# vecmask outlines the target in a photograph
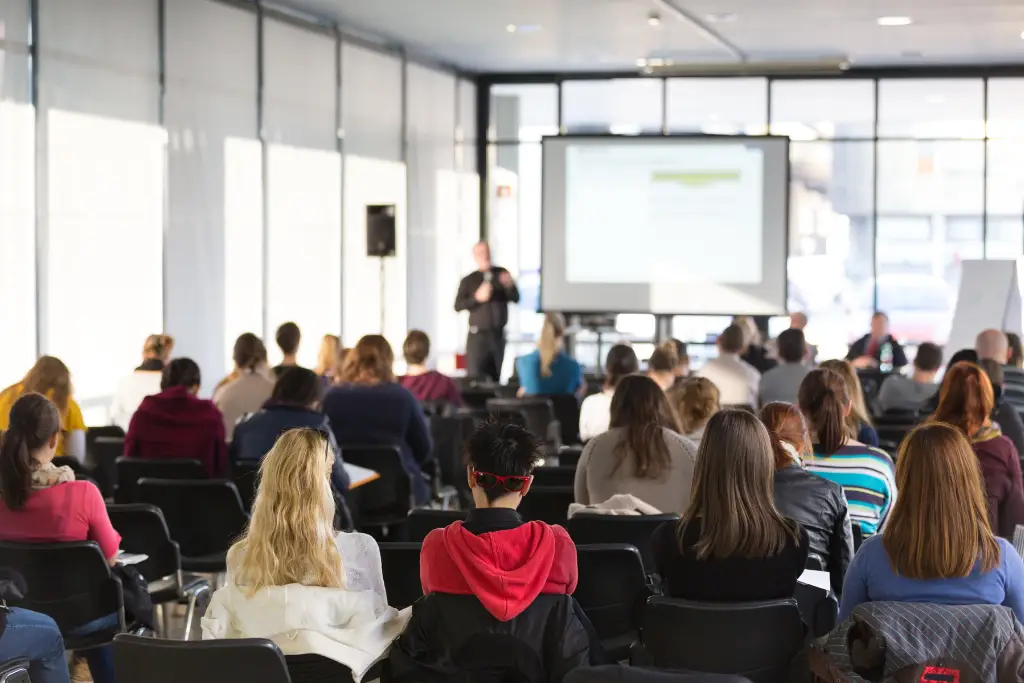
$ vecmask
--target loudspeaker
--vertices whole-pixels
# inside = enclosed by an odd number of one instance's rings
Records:
[[[386,257],[395,256],[396,248],[395,205],[366,205],[366,229],[367,257]]]

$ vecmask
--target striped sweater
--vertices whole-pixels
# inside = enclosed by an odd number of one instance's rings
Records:
[[[876,533],[883,525],[895,502],[897,493],[893,460],[884,451],[861,444],[846,444],[830,456],[821,453],[819,444],[814,444],[814,456],[805,460],[805,469],[842,486],[848,502],[851,520],[859,523],[865,537]]]

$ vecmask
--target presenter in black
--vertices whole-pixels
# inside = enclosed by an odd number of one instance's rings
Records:
[[[466,370],[469,377],[490,377],[495,381],[499,381],[505,348],[504,330],[508,319],[508,302],[519,303],[520,295],[514,280],[507,269],[492,266],[489,245],[481,241],[472,248],[477,270],[462,278],[455,303],[456,312],[469,311],[469,332],[466,345]]]

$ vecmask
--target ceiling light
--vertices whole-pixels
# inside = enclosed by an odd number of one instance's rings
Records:
[[[884,16],[877,19],[877,24],[880,26],[886,26],[890,27],[897,26],[906,26],[912,24],[913,22],[912,18],[908,16]]]
[[[518,27],[514,24],[507,24],[506,27],[506,31],[509,33],[515,33]]]
[[[660,15],[656,12],[651,12],[647,18],[647,22],[650,26],[654,27],[658,27],[661,23],[661,19]]]
[[[926,102],[930,104],[943,104],[946,100],[944,96],[938,95],[933,95],[926,98]]]
[[[1024,39],[1024,31],[1022,31],[1020,35],[1021,39]]]
[[[738,14],[731,12],[725,12],[721,13],[714,13],[705,15],[705,20],[711,23],[728,23],[735,22],[738,18]]]
[[[638,58],[636,61],[636,66],[639,68],[643,68],[647,66],[647,59],[643,58]]]

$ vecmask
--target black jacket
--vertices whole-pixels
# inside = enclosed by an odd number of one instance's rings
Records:
[[[817,557],[825,570],[830,571],[833,590],[837,596],[841,593],[844,577],[854,554],[853,539],[847,501],[841,486],[804,470],[795,465],[774,472],[774,497],[776,506],[781,514],[799,523],[807,533],[809,542],[809,557]]]
[[[904,350],[897,340],[890,335],[886,335],[880,342],[874,352],[873,356],[875,360],[880,362],[881,352],[882,346],[887,342],[891,344],[893,357],[893,362],[894,369],[902,368],[908,364],[907,358]],[[864,355],[866,355],[871,341],[871,334],[866,334],[850,345],[846,359],[851,361]]]
[[[456,312],[469,311],[469,326],[478,330],[496,332],[503,330],[508,320],[508,303],[518,303],[521,297],[514,281],[508,289],[500,284],[500,276],[508,270],[498,267],[491,267],[491,280],[493,287],[493,293],[489,302],[479,303],[473,295],[485,281],[485,274],[477,270],[464,277],[460,282],[454,307]]]
[[[431,593],[414,603],[411,619],[400,639],[393,644],[389,657],[392,683],[425,683],[458,681],[486,683],[490,681],[521,681],[525,683],[560,683],[567,673],[578,667],[589,665],[589,643],[586,631],[574,612],[573,597],[566,595],[541,595],[520,615],[504,623],[495,619],[474,596]]]

